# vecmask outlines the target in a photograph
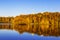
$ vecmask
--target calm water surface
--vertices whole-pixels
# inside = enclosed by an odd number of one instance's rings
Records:
[[[48,36],[39,36],[35,34],[36,35],[29,34],[31,33],[26,33],[20,34],[17,32],[13,30],[0,30],[0,40],[60,40],[60,37],[56,37]]]

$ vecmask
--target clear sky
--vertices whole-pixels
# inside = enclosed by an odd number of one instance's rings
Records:
[[[18,15],[23,14],[35,13],[48,11],[51,12],[60,12],[60,0],[0,0],[0,16],[14,16]]]

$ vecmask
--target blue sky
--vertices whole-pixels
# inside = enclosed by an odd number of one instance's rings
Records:
[[[0,0],[0,16],[14,16],[22,14],[26,14],[35,13],[48,11],[49,12],[60,12],[60,0]]]

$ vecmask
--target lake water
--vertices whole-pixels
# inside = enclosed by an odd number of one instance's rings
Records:
[[[35,34],[33,35],[29,33],[26,33],[20,34],[14,30],[0,30],[0,40],[60,40],[60,37],[48,36],[40,36]]]

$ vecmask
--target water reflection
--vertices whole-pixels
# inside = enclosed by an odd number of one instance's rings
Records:
[[[13,30],[0,30],[0,40],[60,40],[60,37],[48,36],[40,36],[36,34],[33,35],[29,33],[26,33],[26,32],[22,34],[20,34],[17,32]]]

